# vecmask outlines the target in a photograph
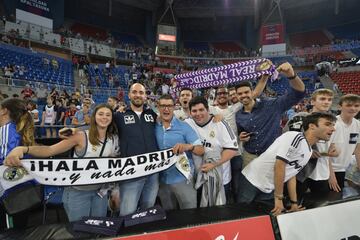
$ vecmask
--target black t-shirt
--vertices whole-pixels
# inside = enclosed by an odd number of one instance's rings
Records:
[[[65,108],[62,106],[58,107],[57,106],[56,113],[57,111],[56,119],[56,123],[63,124],[64,124],[64,120],[65,116],[66,108]],[[64,116],[61,122],[59,123],[60,118],[62,113],[64,113]]]

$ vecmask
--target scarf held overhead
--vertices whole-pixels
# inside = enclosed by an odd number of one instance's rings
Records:
[[[1,187],[5,190],[24,182],[31,180],[36,180],[39,184],[61,186],[69,186],[95,184],[113,182],[141,177],[162,171],[167,169],[175,164],[177,168],[186,178],[190,179],[190,165],[185,153],[175,156],[171,148],[166,150],[128,157],[122,158],[94,158],[72,159],[23,159],[22,162],[23,167],[16,167],[0,166],[0,175]]]
[[[255,60],[249,60],[221,66],[176,75],[175,79],[177,83],[177,89],[179,90],[184,87],[196,88],[197,89],[202,88],[213,87],[221,85],[225,85],[246,80],[254,79],[263,75],[271,75],[271,81],[275,80],[278,76],[275,66],[269,60],[265,59],[257,59]]]

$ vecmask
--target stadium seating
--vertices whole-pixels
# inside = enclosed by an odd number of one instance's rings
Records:
[[[351,50],[352,54],[353,53],[359,57],[360,57],[360,48],[355,49]]]
[[[79,33],[83,36],[92,37],[99,40],[105,40],[107,37],[107,32],[103,28],[99,28],[92,26],[79,23],[74,23],[71,27],[71,31],[75,33]]]
[[[353,23],[347,24],[339,26],[329,28],[328,30],[333,34],[335,38],[342,39],[359,39],[360,35],[360,22],[355,22]]]
[[[280,57],[269,57],[270,60],[277,66],[283,63],[288,62],[292,65],[295,65],[296,63],[292,56],[280,56],[282,57],[278,56]]]
[[[96,76],[98,76],[100,81],[100,88],[109,88],[108,75],[106,71],[105,66],[104,64],[98,65],[99,69],[98,73],[95,72],[94,65],[91,64],[88,69],[90,77],[89,86],[92,87],[97,87],[96,82]],[[111,69],[110,73],[115,77],[117,74],[119,81],[119,82],[114,81],[114,87],[118,87],[119,86],[125,89],[127,89],[127,84],[125,81],[124,75],[127,70],[127,67],[123,66],[118,66],[116,67]]]
[[[332,80],[337,83],[338,86],[341,91],[345,94],[353,93],[354,94],[360,94],[360,72],[352,71],[350,72],[344,72],[332,73],[331,76]]]
[[[71,62],[66,60],[49,55],[46,54],[33,52],[29,49],[18,47],[11,45],[4,44],[0,44],[0,67],[4,68],[6,65],[11,64],[17,66],[23,65],[25,67],[26,71],[23,76],[19,76],[18,73],[14,73],[14,78],[20,78],[28,80],[39,81],[47,83],[59,84],[64,85],[69,85],[73,86],[74,82],[72,66]],[[54,69],[51,65],[46,67],[43,62],[43,58],[46,58],[50,60],[55,59],[57,60],[59,67],[58,69]]]
[[[298,47],[302,48],[306,47],[310,47],[314,45],[323,45],[330,44],[331,42],[329,38],[320,30],[321,31],[314,31],[299,33],[291,34],[290,37],[290,42],[292,47]]]
[[[130,44],[134,45],[135,46],[141,46],[143,45],[139,38],[136,35],[123,33],[113,32],[112,31],[112,36],[121,43]]]
[[[220,50],[226,52],[238,52],[242,50],[242,49],[237,43],[233,42],[213,42],[211,44],[215,50]]]
[[[184,44],[184,48],[187,49],[191,49],[197,51],[209,51],[210,49],[208,42],[197,42],[189,41],[185,41]]]
[[[301,77],[304,82],[307,94],[311,94],[315,89],[314,83],[317,76],[315,72],[300,72],[297,74]],[[289,85],[289,81],[288,79],[284,77],[280,77],[280,79],[274,80],[276,81],[270,83],[270,85],[269,85],[272,90],[276,91],[278,95],[282,95],[285,94],[290,87]]]

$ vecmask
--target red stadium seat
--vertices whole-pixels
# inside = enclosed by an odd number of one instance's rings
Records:
[[[334,82],[336,82],[342,92],[346,94],[351,93],[355,94],[359,94],[360,92],[360,72],[358,71],[354,71],[352,72],[340,72],[331,74],[331,78],[332,78]]]

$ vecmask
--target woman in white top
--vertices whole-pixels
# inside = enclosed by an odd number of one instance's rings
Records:
[[[104,104],[100,104],[95,108],[91,117],[89,130],[76,132],[75,134],[60,142],[51,146],[43,146],[17,147],[10,153],[5,161],[5,165],[18,166],[22,164],[20,160],[26,152],[35,157],[42,157],[44,158],[56,155],[74,148],[74,157],[78,158],[91,157],[115,157],[118,153],[119,146],[117,132],[113,119],[113,112],[110,106]],[[90,216],[105,217],[107,212],[107,192],[106,187],[102,184],[79,186],[69,187],[65,187],[63,197],[64,208],[70,221],[80,220],[84,216]]]

